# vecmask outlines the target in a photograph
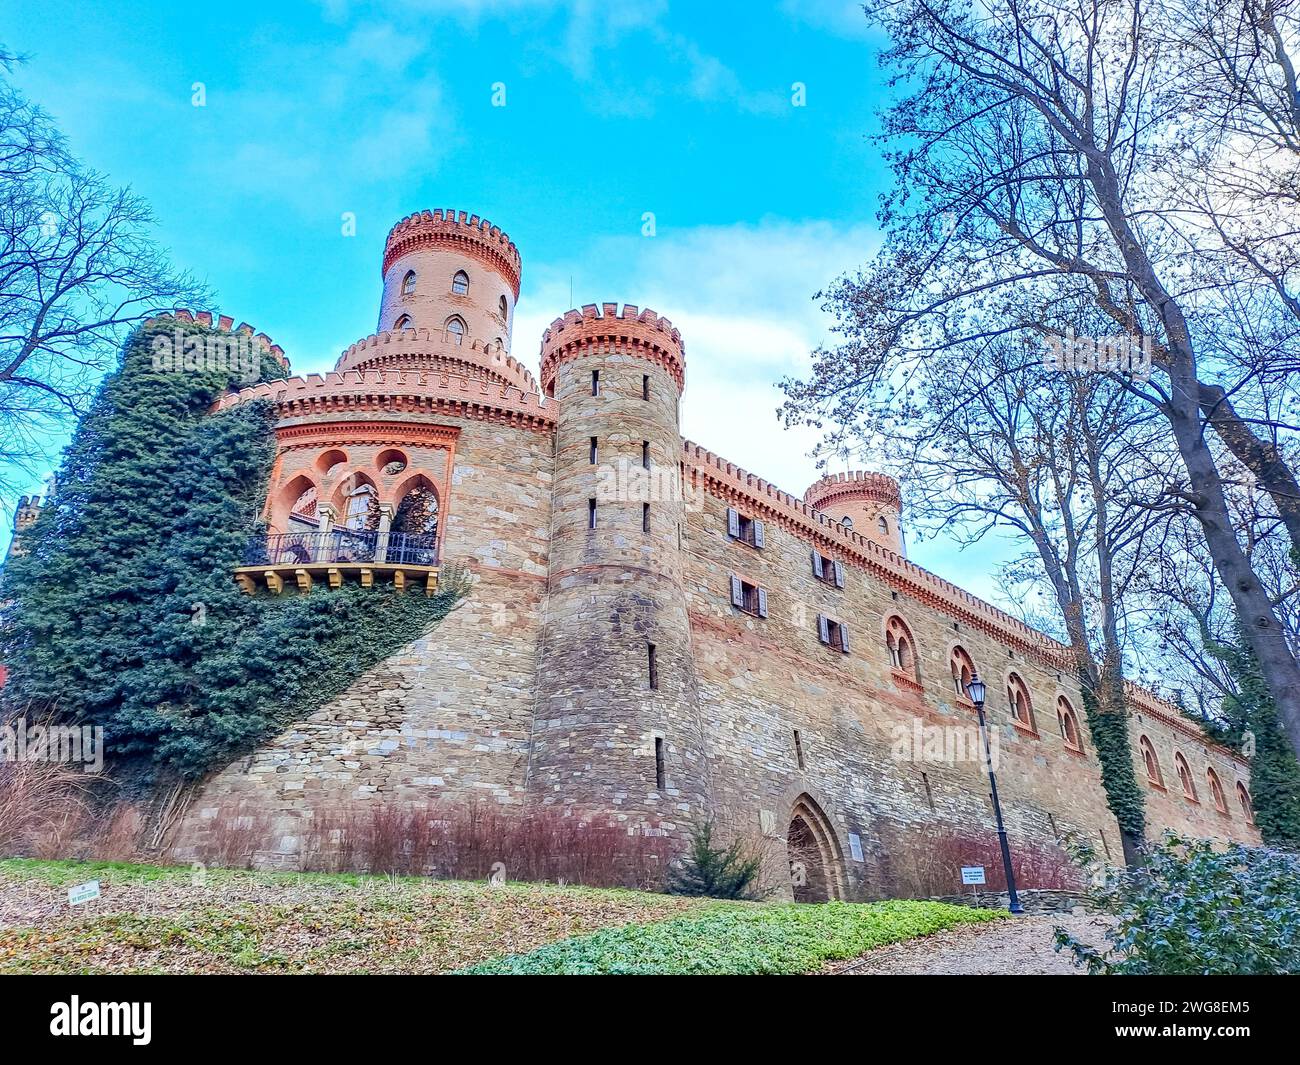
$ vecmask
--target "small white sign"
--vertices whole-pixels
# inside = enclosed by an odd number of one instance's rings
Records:
[[[854,833],[849,833],[848,838],[851,854],[853,860],[859,862],[863,861],[863,852],[860,837]]]
[[[983,885],[986,883],[984,867],[961,867],[962,883],[965,885]]]
[[[70,905],[76,905],[101,898],[100,882],[96,879],[88,882],[68,888],[68,900]]]

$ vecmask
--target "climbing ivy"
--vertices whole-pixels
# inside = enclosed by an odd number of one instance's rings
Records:
[[[463,589],[452,580],[435,596],[356,586],[304,595],[248,597],[239,591],[232,578],[261,508],[275,451],[272,404],[261,399],[209,414],[215,399],[237,384],[231,372],[170,372],[155,368],[150,344],[159,331],[212,334],[202,325],[169,321],[136,329],[124,345],[118,369],[106,378],[64,455],[55,491],[0,579],[0,601],[7,601],[0,633],[0,660],[9,665],[10,681],[0,692],[0,710],[104,727],[106,749],[119,779],[133,787],[149,787],[159,775],[192,778],[219,767],[341,692],[359,674],[425,631],[451,608]],[[260,380],[284,375],[277,363],[264,356]]]
[[[1245,747],[1249,754],[1252,744],[1250,796],[1257,826],[1265,843],[1271,846],[1300,849],[1300,764],[1282,729],[1276,705],[1258,668],[1257,662],[1238,626],[1236,642],[1214,640],[1204,629],[1201,636],[1207,653],[1224,663],[1236,681],[1238,693],[1224,698],[1219,723],[1200,723],[1213,738],[1235,748]]]
[[[1108,807],[1115,816],[1122,834],[1126,858],[1136,860],[1145,835],[1146,824],[1143,794],[1138,784],[1133,766],[1126,712],[1103,712],[1095,689],[1081,670],[1081,696],[1092,739],[1100,764],[1103,787],[1106,794]]]

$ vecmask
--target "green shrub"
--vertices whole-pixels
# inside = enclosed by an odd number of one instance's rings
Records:
[[[1147,864],[1134,870],[1112,870],[1096,894],[1103,906],[1119,917],[1117,926],[1107,932],[1110,949],[1102,952],[1085,945],[1057,929],[1057,949],[1069,949],[1092,974],[1141,975],[1187,975],[1194,974],[1257,975],[1300,973],[1300,856],[1268,848],[1254,848],[1237,845],[1218,850],[1210,841],[1186,839],[1171,835],[1147,853]]]
[[[706,822],[693,830],[690,851],[668,872],[665,889],[672,894],[709,897],[733,900],[756,900],[764,894],[756,885],[762,866],[762,857],[738,839],[728,847],[714,846],[713,841],[713,823]]]
[[[827,961],[852,958],[878,946],[928,934],[959,924],[1002,919],[1003,913],[929,902],[894,901],[870,904],[829,903],[817,905],[793,904],[750,906],[723,903],[681,918],[648,924],[632,924],[558,942],[526,954],[495,959],[462,971],[468,974],[556,975],[749,974],[798,974],[817,970]]]

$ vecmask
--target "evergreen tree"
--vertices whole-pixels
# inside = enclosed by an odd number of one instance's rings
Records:
[[[693,831],[690,849],[678,865],[670,870],[666,885],[668,893],[692,896],[703,896],[726,899],[754,899],[759,897],[756,882],[762,867],[762,856],[752,853],[737,839],[728,847],[715,846],[713,842],[713,824],[706,821]]]

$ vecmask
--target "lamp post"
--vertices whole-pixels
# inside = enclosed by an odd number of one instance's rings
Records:
[[[1004,871],[1009,897],[1009,913],[1021,915],[1024,911],[1018,898],[1012,866],[1011,856],[1001,811],[991,753],[984,710],[987,690],[976,671],[967,687],[966,691],[977,711],[981,740],[984,749]]]

